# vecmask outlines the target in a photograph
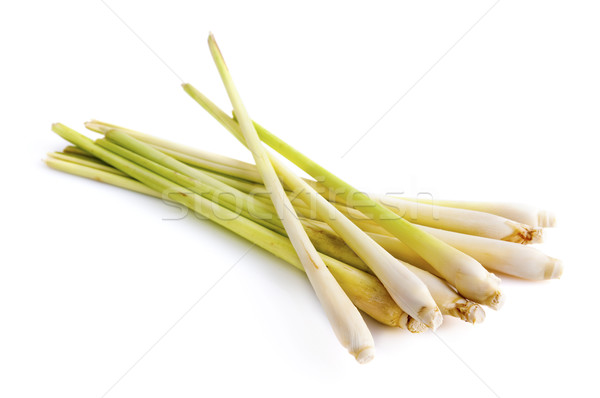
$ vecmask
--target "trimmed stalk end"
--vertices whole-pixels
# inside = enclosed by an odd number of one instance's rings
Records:
[[[100,123],[96,120],[91,120],[86,122],[85,121],[84,125],[87,129],[101,134],[106,134],[111,128]]]
[[[556,223],[556,219],[555,214],[549,211],[541,210],[538,213],[538,225],[543,228],[550,227],[555,227]]]
[[[503,294],[500,290],[496,290],[488,299],[484,304],[488,305],[491,308],[495,310],[499,310],[503,305],[505,300],[505,296]]]
[[[374,358],[375,354],[375,350],[374,347],[366,347],[362,349],[357,353],[352,353],[355,357],[358,363],[363,364],[370,362]]]
[[[409,318],[407,322],[406,323],[406,328],[409,332],[414,333],[419,333],[423,332],[428,328],[425,324],[418,320],[409,316]]]
[[[453,311],[456,316],[466,322],[474,324],[483,322],[485,318],[485,312],[480,305],[469,300],[464,299],[456,302]]]
[[[543,242],[542,228],[538,227],[534,227],[524,224],[509,220],[505,222],[514,229],[511,235],[505,236],[502,240],[520,244],[539,243]]]
[[[544,275],[544,279],[558,279],[562,276],[563,270],[563,264],[561,260],[553,258],[550,258],[550,260],[547,265],[545,271]]]
[[[530,243],[542,243],[543,241],[543,234],[541,226],[536,228],[531,228],[530,233],[531,236]]]
[[[441,312],[438,307],[430,308],[432,307],[423,307],[418,313],[420,321],[425,325],[433,330],[435,330],[441,325],[443,321],[443,317]]]

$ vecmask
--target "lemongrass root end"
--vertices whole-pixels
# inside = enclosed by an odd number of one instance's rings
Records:
[[[541,227],[537,227],[535,228],[531,228],[530,231],[530,238],[529,243],[542,243],[543,241],[543,231]]]
[[[489,297],[483,304],[484,304],[495,310],[499,310],[503,305],[505,300],[505,296],[500,290],[496,290],[494,294]]]
[[[418,313],[420,321],[428,327],[435,331],[443,322],[443,317],[441,311],[436,307],[434,308],[422,308]]]
[[[501,239],[503,240],[515,243],[525,244],[534,243],[541,243],[543,239],[542,227],[532,227],[528,225],[515,222],[510,220],[506,222],[513,228],[513,233]]]
[[[409,316],[409,318],[406,324],[406,328],[409,332],[414,333],[421,333],[427,330],[427,325],[426,325],[422,322],[416,319]]]
[[[453,310],[453,314],[457,317],[461,319],[466,322],[474,324],[483,322],[486,315],[484,309],[480,305],[469,300],[464,299],[456,302]]]
[[[369,362],[374,359],[375,354],[375,350],[374,347],[366,347],[362,349],[359,352],[354,354],[355,357],[358,363],[363,364],[365,364]]]
[[[545,279],[558,279],[562,276],[563,270],[563,264],[561,260],[553,258],[551,258],[551,260],[547,265],[544,276]]]

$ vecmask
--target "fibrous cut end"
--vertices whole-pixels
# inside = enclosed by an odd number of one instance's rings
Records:
[[[439,308],[435,307],[436,308],[424,308],[419,311],[419,316],[422,323],[429,327],[433,330],[435,330],[441,325],[443,321],[443,317],[441,312],[440,312]]]
[[[420,321],[411,317],[410,316],[406,324],[406,329],[412,333],[421,333],[428,329],[426,325]]]
[[[551,260],[547,265],[545,270],[544,279],[558,279],[562,276],[563,270],[563,264],[561,260],[553,258],[551,258]]]
[[[513,233],[501,239],[510,242],[524,244],[537,243],[541,243],[543,240],[542,228],[538,227],[533,227],[528,225],[515,222],[511,221],[507,221],[513,229]]]
[[[483,322],[485,318],[485,312],[480,305],[469,300],[464,299],[455,303],[453,311],[456,316],[466,322],[474,324]]]
[[[375,354],[375,350],[374,347],[368,347],[364,348],[354,355],[358,363],[363,364],[367,363],[374,359]]]
[[[503,294],[500,290],[497,290],[493,295],[489,297],[490,298],[483,303],[484,304],[495,310],[499,310],[503,305],[505,300],[505,296]]]

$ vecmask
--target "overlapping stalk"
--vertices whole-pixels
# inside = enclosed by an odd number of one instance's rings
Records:
[[[375,198],[389,206],[391,210],[407,216],[411,222],[436,228],[446,229],[467,234],[523,243],[540,243],[542,236],[540,227],[549,227],[555,224],[554,215],[550,212],[534,209],[529,206],[497,203],[449,201],[437,200],[433,203],[426,199],[397,198],[392,196],[380,196],[369,194],[370,197]],[[236,178],[235,182],[246,192],[260,193],[264,186],[255,166],[241,161],[205,151],[201,151],[116,125],[95,120],[86,122],[87,129],[104,134],[113,129],[124,132],[187,164],[217,173],[215,178]],[[313,180],[304,180],[314,188],[324,188]],[[196,100],[205,102],[207,99],[194,94],[190,88],[190,95],[196,95]],[[469,211],[448,212],[447,208],[455,208]],[[343,201],[332,194],[329,199]]]
[[[533,227],[510,220],[496,215],[474,210],[452,207],[439,206],[411,201],[384,195],[379,196],[369,195],[374,199],[405,219],[416,224],[451,231],[519,243],[539,243],[542,239],[542,228]]]
[[[541,242],[541,228],[554,225],[554,215],[536,209],[499,203],[448,201],[432,201],[365,194],[351,186],[250,119],[212,33],[208,41],[210,50],[234,110],[231,118],[190,84],[182,85],[186,92],[251,151],[256,165],[188,147],[103,122],[91,121],[85,126],[106,136],[95,142],[61,124],[54,124],[52,130],[74,145],[48,155],[47,164],[52,168],[181,204],[261,247],[305,272],[339,341],[362,364],[374,357],[373,339],[358,309],[385,324],[419,332],[428,327],[434,329],[441,324],[443,313],[473,323],[483,322],[485,315],[480,303],[498,309],[503,301],[498,278],[488,270],[535,280],[558,278],[562,272],[562,262],[519,244]],[[309,174],[313,179],[300,178],[263,147],[263,142]]]
[[[462,295],[476,302],[485,304],[496,309],[500,307],[503,301],[499,285],[501,281],[494,275],[489,273],[475,260],[414,226],[401,218],[390,210],[369,198],[369,196],[355,189],[290,147],[258,125],[254,123],[256,130],[263,141],[284,156],[303,169],[314,178],[320,180],[325,177],[322,183],[332,190],[345,193],[347,197],[359,199],[362,204],[360,210],[408,245],[429,263],[450,283],[457,288]],[[237,123],[191,85],[185,83],[184,88],[189,95],[231,132],[235,135],[238,128]]]
[[[441,315],[433,299],[423,283],[378,245],[377,245],[350,221],[335,209],[332,205],[319,195],[305,182],[288,169],[277,158],[270,156],[271,162],[286,185],[297,195],[314,207],[317,214],[334,229],[347,244],[357,253],[379,278],[401,308],[412,316],[422,321],[430,327],[435,328],[441,323]],[[195,99],[230,132],[239,140],[244,143],[238,124],[192,86],[188,84],[183,85],[186,92]]]
[[[490,271],[498,272],[530,280],[550,279],[559,278],[562,273],[562,263],[536,249],[512,243],[474,236],[472,230],[470,234],[453,233],[440,229],[420,227],[454,247],[474,258]],[[359,211],[338,203],[334,203],[337,209],[356,224],[380,245],[397,258],[432,272],[437,273],[429,264],[413,250],[395,238],[390,236],[389,232]],[[234,176],[230,177],[217,173],[210,174],[215,178],[261,200],[266,191],[261,184],[240,179],[240,174],[234,171]],[[112,129],[133,134],[146,142],[153,142],[154,137],[133,130],[107,123],[96,121],[86,123],[86,127],[94,131],[105,134]],[[316,218],[315,211],[307,206],[300,200],[291,200],[296,210],[305,217]],[[528,210],[528,206],[507,205],[508,209],[512,208],[516,214],[538,214],[538,210]],[[346,260],[360,267],[347,251],[343,250]],[[172,144],[172,146],[191,153],[191,149],[179,144]],[[220,172],[224,173],[226,169],[221,167]],[[490,207],[495,204],[483,204]],[[540,214],[552,214],[547,211]],[[472,203],[470,202],[455,202],[459,203]],[[479,211],[484,209],[471,209]],[[295,197],[291,192],[290,197]]]
[[[49,167],[149,195],[178,202],[203,216],[241,236],[260,247],[272,253],[298,268],[303,269],[288,239],[281,235],[200,196],[191,192],[187,189],[101,147],[88,138],[61,124],[54,124],[53,131],[67,140],[136,180],[118,174],[51,157],[46,161]],[[382,323],[407,329],[413,332],[422,331],[425,326],[402,311],[393,301],[381,283],[374,277],[366,273],[325,255],[321,255],[327,266],[348,295],[358,307]]]
[[[239,115],[240,128],[246,143],[254,158],[257,168],[266,187],[269,191],[271,199],[278,215],[282,222],[287,234],[322,305],[336,335],[344,347],[362,363],[370,361],[374,355],[374,343],[371,335],[361,316],[326,267],[308,237],[297,217],[293,208],[261,143],[234,84],[228,69],[214,38],[211,33],[208,40],[210,50],[233,107]]]
[[[339,283],[355,305],[382,323],[403,328],[413,332],[422,332],[426,326],[402,311],[393,301],[381,283],[373,276],[366,277],[362,272],[343,261],[344,255],[351,256],[353,253],[333,231],[327,231],[328,225],[321,222],[301,219],[305,229],[326,264],[338,282],[346,280],[346,284]],[[89,162],[83,166],[78,159],[70,156],[56,156],[50,153],[47,162],[48,166],[62,171],[149,195],[161,198],[161,194],[149,188],[145,185],[126,176],[110,166],[98,167],[98,162]],[[457,317],[471,323],[480,323],[485,315],[482,308],[472,302],[461,297],[442,280],[409,264],[403,264],[425,283],[443,314]],[[290,258],[297,260],[291,264],[302,269],[291,247],[268,245],[270,251],[277,256],[289,262]],[[147,166],[151,164],[141,161],[141,157],[131,157],[137,165],[145,164]],[[123,149],[108,145],[105,149],[114,149],[113,153],[121,154]],[[213,196],[211,200],[218,200],[220,196]],[[362,261],[354,255],[355,260]],[[322,253],[330,252],[330,256]],[[95,142],[102,143],[103,139]]]

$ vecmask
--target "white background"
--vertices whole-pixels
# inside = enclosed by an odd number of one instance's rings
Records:
[[[437,334],[412,335],[367,321],[376,340],[377,356],[369,365],[360,366],[339,346],[303,274],[249,244],[215,225],[189,217],[175,222],[178,212],[160,201],[47,169],[41,160],[47,152],[61,149],[66,143],[49,131],[52,122],[60,121],[83,132],[83,122],[93,117],[231,156],[251,160],[246,151],[180,89],[180,81],[99,1],[4,2],[0,9],[0,107],[2,115],[0,297],[0,397],[315,396],[392,396],[505,397],[594,395],[599,350],[596,290],[599,276],[598,237],[598,146],[600,93],[599,8],[597,1],[501,1],[474,27],[493,1],[303,2],[293,6],[278,2],[108,1],[111,6],[181,78],[194,84],[225,109],[231,109],[205,44],[208,31],[214,31],[251,116],[364,191],[429,192],[439,198],[522,201],[556,211],[560,227],[548,231],[542,249],[566,263],[562,280],[534,283],[505,278],[506,305],[500,312],[488,311],[485,323],[473,326],[448,318]],[[342,156],[398,99],[403,98],[346,156]]]

